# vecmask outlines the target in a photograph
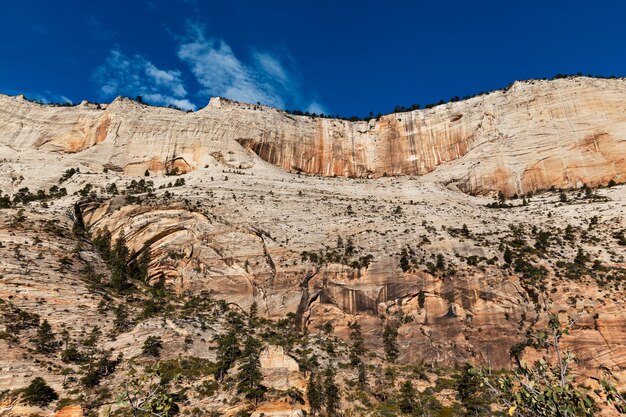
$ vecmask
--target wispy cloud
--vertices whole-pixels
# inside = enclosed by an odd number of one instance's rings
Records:
[[[189,24],[187,30],[187,36],[183,38],[178,48],[178,57],[187,64],[202,88],[198,95],[205,97],[212,96],[221,96],[232,99],[252,103],[259,102],[263,104],[283,108],[287,106],[307,108],[311,104],[305,101],[294,71],[277,55],[268,51],[253,50],[248,60],[244,60],[238,57],[230,46],[223,39],[206,36],[204,28],[197,24]]]
[[[109,99],[119,95],[132,96],[142,96],[147,102],[158,105],[172,105],[187,110],[193,110],[197,107],[187,99],[187,92],[182,80],[180,70],[166,70],[160,69],[141,55],[127,56],[118,49],[112,49],[104,64],[98,67],[94,73],[94,80],[99,86],[99,93],[104,98]]]
[[[72,100],[67,97],[63,95],[54,93],[49,90],[45,90],[41,92],[34,91],[28,92],[9,90],[4,93],[11,95],[17,95],[21,94],[25,97],[30,100],[34,100],[44,104],[73,104]]]
[[[313,101],[309,103],[309,105],[305,109],[307,112],[317,114],[328,114],[328,112],[326,108],[322,104],[317,102],[318,101]]]
[[[184,36],[177,37],[176,56],[186,65],[197,81],[198,89],[189,94],[182,77],[181,71],[177,69],[167,70],[159,68],[142,55],[127,56],[118,48],[112,50],[104,63],[95,70],[93,78],[98,85],[98,90],[102,98],[109,99],[118,95],[133,96],[141,95],[146,102],[158,105],[172,105],[185,109],[196,109],[195,105],[190,101],[190,97],[205,100],[212,96],[219,96],[250,103],[259,103],[280,108],[302,109],[314,113],[326,113],[323,105],[306,97],[300,86],[299,78],[290,61],[273,52],[258,49],[254,50],[244,59],[237,56],[229,44],[220,38],[206,36],[203,25],[189,23]]]

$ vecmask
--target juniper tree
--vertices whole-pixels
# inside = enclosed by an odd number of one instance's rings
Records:
[[[144,342],[142,349],[143,354],[147,356],[159,357],[163,346],[163,342],[161,337],[151,335]]]
[[[44,379],[40,377],[36,377],[23,391],[24,399],[27,404],[37,406],[44,407],[54,400],[58,399],[58,394],[46,383]]]

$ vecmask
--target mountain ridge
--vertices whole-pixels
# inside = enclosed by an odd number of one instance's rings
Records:
[[[575,188],[584,184],[591,186],[624,181],[626,121],[622,108],[626,105],[626,82],[622,80],[603,80],[582,78],[513,83],[509,89],[428,109],[392,114],[368,121],[351,122],[343,120],[290,115],[281,110],[215,98],[205,108],[194,113],[181,113],[172,109],[150,107],[128,99],[117,99],[105,106],[45,107],[6,97],[0,100],[2,123],[0,129],[5,147],[25,144],[34,150],[101,154],[96,158],[135,174],[148,170],[164,172],[171,163],[186,172],[200,168],[219,159],[209,155],[230,154],[235,167],[259,163],[255,156],[285,170],[325,176],[372,177],[414,175],[437,178],[471,194],[503,192],[507,196],[552,188]],[[34,126],[25,126],[28,120],[34,120]],[[54,131],[47,130],[46,123],[54,127]],[[120,157],[120,146],[127,157]]]
[[[22,391],[38,375],[65,399],[101,415],[125,413],[112,394],[140,369],[179,369],[185,379],[166,383],[170,393],[186,390],[187,400],[175,399],[184,414],[203,415],[204,410],[235,417],[241,410],[278,417],[302,416],[311,410],[306,399],[306,378],[325,367],[336,366],[343,407],[356,415],[373,415],[397,394],[401,380],[416,379],[413,369],[422,369],[419,393],[441,404],[447,414],[462,415],[462,405],[451,381],[464,363],[505,370],[516,365],[512,356],[533,332],[546,329],[551,314],[573,325],[561,341],[563,349],[576,352],[576,379],[594,388],[604,368],[626,378],[626,218],[625,168],[626,84],[623,80],[560,80],[511,86],[511,90],[422,111],[386,116],[367,122],[312,118],[217,99],[195,114],[145,106],[124,98],[105,106],[48,107],[0,96],[0,370],[0,413],[54,415],[53,407],[29,407],[20,402]],[[244,348],[241,324],[256,321],[263,386],[270,388],[261,404],[244,398],[236,389],[242,357],[224,374],[212,372],[221,360],[216,348],[232,332],[231,344]],[[350,356],[354,322],[360,326],[368,382],[360,389]],[[542,356],[530,347],[516,359],[530,361]],[[54,344],[39,344],[41,332],[56,339]],[[388,355],[390,337],[396,345],[395,357]],[[400,377],[389,380],[387,370]]]

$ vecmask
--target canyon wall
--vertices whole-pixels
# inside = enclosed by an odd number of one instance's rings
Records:
[[[390,114],[377,119],[355,122],[333,119],[291,115],[276,109],[213,98],[207,107],[194,113],[143,105],[128,99],[119,98],[107,106],[85,103],[72,107],[52,107],[29,102],[20,97],[0,96],[0,146],[12,150],[30,149],[47,152],[76,154],[76,160],[95,166],[99,165],[132,174],[178,168],[179,172],[187,172],[217,163],[231,168],[246,169],[266,161],[285,170],[327,176],[370,177],[417,175],[456,186],[466,193],[483,194],[499,191],[509,195],[556,187],[570,188],[586,184],[591,186],[626,181],[626,81],[579,77],[568,79],[516,82],[506,89],[424,110]]]

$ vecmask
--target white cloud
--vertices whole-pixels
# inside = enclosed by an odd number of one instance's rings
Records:
[[[145,69],[146,75],[153,80],[153,81],[158,87],[169,88],[176,97],[182,97],[187,94],[186,90],[181,80],[181,75],[179,71],[171,71],[161,70],[156,67],[150,62],[146,62]]]
[[[103,65],[97,68],[94,74],[94,79],[99,86],[99,92],[103,98],[109,99],[119,95],[123,95],[131,97],[140,96],[147,102],[157,105],[172,105],[187,110],[193,110],[197,107],[186,98],[187,92],[182,80],[180,70],[166,70],[160,69],[141,55],[127,56],[117,49],[113,49]]]
[[[199,90],[194,89],[190,94],[183,81],[181,71],[177,69],[169,70],[159,68],[142,55],[126,55],[119,49],[112,49],[104,63],[95,70],[93,77],[98,86],[98,91],[103,99],[110,99],[118,95],[133,97],[140,96],[148,103],[159,105],[171,105],[186,109],[196,109],[189,97],[206,99],[212,96],[219,96],[250,103],[259,102],[263,104],[284,109],[303,109],[312,113],[326,113],[324,107],[318,102],[305,99],[296,72],[277,55],[268,51],[253,50],[247,60],[241,60],[223,39],[207,37],[201,25],[190,23],[187,27],[187,36],[178,38],[177,57],[186,64],[199,85]]]
[[[279,81],[284,82],[288,81],[288,77],[282,64],[274,57],[270,54],[266,52],[256,52],[254,55],[254,59],[255,59],[260,69],[264,71],[269,75],[273,76]]]
[[[276,55],[266,51],[257,50],[252,52],[249,60],[245,61],[236,56],[233,50],[224,40],[217,38],[210,38],[205,36],[203,27],[197,24],[188,24],[188,37],[181,42],[178,49],[178,57],[187,64],[202,88],[200,95],[205,97],[212,96],[219,96],[250,103],[260,102],[266,105],[282,108],[306,107],[308,104],[302,100],[302,95],[295,74]]]
[[[310,113],[314,113],[318,115],[323,114],[328,114],[328,113],[325,107],[316,101],[313,101],[307,106],[306,110]]]
[[[26,98],[30,100],[34,100],[44,104],[53,104],[57,103],[64,104],[73,104],[72,100],[65,96],[64,95],[56,94],[46,89],[44,92],[22,92],[10,90],[5,92],[8,94],[13,95],[23,94]]]
[[[213,39],[207,39],[201,35],[190,41],[179,46],[178,53],[179,58],[189,65],[190,69],[202,87],[204,95],[217,95],[241,101],[253,103],[259,101],[265,104],[280,107],[284,105],[282,98],[271,83],[262,79],[265,74],[257,72],[255,68],[248,67],[237,58],[230,47],[223,40]]]

